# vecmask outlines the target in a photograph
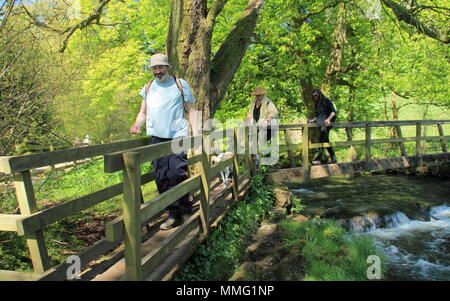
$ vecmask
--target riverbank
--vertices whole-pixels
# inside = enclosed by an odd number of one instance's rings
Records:
[[[303,214],[310,216],[318,215],[323,218],[332,218],[336,220],[347,230],[360,236],[368,237],[374,241],[377,251],[385,256],[385,261],[381,264],[388,267],[388,272],[385,280],[450,280],[450,210],[448,206],[450,193],[450,179],[439,175],[431,176],[426,176],[415,173],[411,175],[396,174],[377,174],[337,178],[319,179],[301,184],[291,184],[291,190],[297,197],[302,199],[304,207]]]

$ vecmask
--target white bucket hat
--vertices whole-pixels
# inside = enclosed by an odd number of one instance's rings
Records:
[[[150,65],[150,69],[151,68],[155,66],[162,65],[169,66],[170,68],[170,64],[168,62],[168,58],[166,55],[162,54],[156,54],[151,57]]]

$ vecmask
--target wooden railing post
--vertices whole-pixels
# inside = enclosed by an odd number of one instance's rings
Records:
[[[14,177],[14,182],[17,198],[19,205],[20,211],[22,215],[30,215],[38,212],[34,191],[32,184],[31,175],[29,170],[17,173]],[[37,230],[36,232],[25,235],[33,266],[35,272],[43,272],[47,270],[51,267],[49,258],[43,234],[43,230]]]
[[[401,156],[407,156],[405,147],[404,142],[399,142],[400,152],[401,150]],[[402,126],[397,125],[396,127],[397,137],[398,138],[403,138],[401,127]]]
[[[421,130],[421,124],[422,123],[418,122],[416,124],[416,164],[417,166],[421,166],[422,164],[422,158],[421,156],[422,152],[421,139],[422,135]]]
[[[309,129],[308,125],[303,127],[302,140],[302,165],[303,175],[305,179],[309,178]]]
[[[349,160],[352,161],[356,160],[356,150],[354,146],[355,145],[350,145],[349,148]],[[352,130],[350,127],[346,127],[345,130],[346,130],[347,140],[348,142],[352,142],[353,140]]]
[[[141,260],[141,223],[140,216],[141,194],[140,154],[136,152],[123,153],[123,158],[125,166],[124,171],[123,189],[124,195],[124,208],[125,240],[125,280],[130,281],[138,281],[143,280]]]
[[[289,129],[286,129],[285,132],[285,141],[288,146],[293,144],[291,138],[291,133]],[[295,158],[294,154],[292,150],[288,150],[288,155],[290,163],[290,167],[295,167]]]
[[[446,139],[444,138],[440,138],[441,142],[442,152],[447,152],[447,150]],[[438,128],[439,136],[443,137],[444,136],[444,132],[443,129],[442,124],[437,124]]]
[[[250,126],[246,126],[245,129],[244,133],[245,149],[247,153],[248,151],[247,157],[247,161],[248,167],[250,171],[250,175],[252,176],[256,175],[256,169],[255,154],[256,156],[258,150],[257,147],[258,147],[257,142],[257,135],[255,135],[254,131],[257,127]],[[252,137],[252,139],[249,138]]]
[[[239,167],[238,146],[239,141],[238,136],[238,131],[236,128],[233,133],[234,134],[233,145],[233,169],[232,173],[233,181],[233,190],[234,200],[237,201],[239,200],[239,184],[240,186],[239,179]]]
[[[369,123],[366,123],[365,134],[365,167],[367,171],[370,171],[371,167],[370,161],[371,159],[371,127]]]
[[[201,186],[200,205],[201,215],[200,213],[201,223],[201,228],[204,234],[207,236],[209,235],[209,227],[210,229],[209,220],[210,194],[210,173],[211,163],[210,159],[211,151],[211,143],[209,135],[204,135],[202,138],[202,151],[201,170],[200,172],[202,185]]]

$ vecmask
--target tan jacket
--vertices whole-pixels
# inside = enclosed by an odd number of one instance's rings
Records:
[[[278,111],[276,107],[272,101],[266,96],[265,96],[262,101],[260,112],[260,117],[256,125],[260,125],[271,116],[273,120],[278,118]],[[256,99],[249,105],[249,110],[247,114],[247,118],[249,118],[252,122],[253,118],[253,112],[255,107]]]

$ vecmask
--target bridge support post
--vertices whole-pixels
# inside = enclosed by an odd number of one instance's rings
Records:
[[[442,152],[447,152],[447,149],[446,140],[444,136],[444,132],[443,129],[442,124],[437,124],[438,128],[439,136],[443,138],[440,139],[441,141]]]
[[[233,181],[233,188],[234,200],[237,202],[239,199],[239,184],[240,186],[239,179],[239,167],[238,146],[239,141],[238,136],[238,131],[236,128],[233,133],[233,142],[234,140],[233,149],[233,169],[232,173]]]
[[[245,143],[245,148],[246,152],[248,151],[247,159],[248,167],[250,171],[250,175],[252,176],[256,175],[256,167],[255,156],[258,152],[257,131],[257,127],[255,126],[246,126],[245,129],[244,139]]]
[[[365,169],[368,171],[372,170],[371,169],[371,127],[369,123],[366,123],[365,134]]]
[[[211,141],[209,135],[204,135],[202,139],[202,143],[203,147],[202,151],[201,170],[201,184],[200,207],[201,213],[200,215],[202,232],[208,237],[210,225],[209,224],[209,218],[210,196],[210,177],[211,157],[210,159],[211,151]]]
[[[354,161],[357,159],[356,156],[356,150],[354,145],[350,145],[349,148],[349,159],[350,161]],[[353,141],[352,128],[348,127],[345,128],[347,136],[347,141],[351,143]]]
[[[143,280],[141,260],[141,231],[140,208],[142,194],[141,193],[140,153],[135,152],[123,153],[123,158],[125,166],[124,171],[123,189],[124,193],[124,221],[125,227],[124,231],[125,241],[125,280],[130,281],[139,281]]]
[[[38,212],[34,191],[33,189],[30,171],[26,170],[19,173],[14,177],[14,183],[16,191],[16,194],[19,204],[20,211],[22,215],[29,215]],[[25,235],[33,266],[35,272],[43,272],[47,270],[51,267],[49,258],[44,238],[43,230],[39,230],[33,233]]]
[[[401,153],[401,156],[407,156],[405,146],[403,142],[399,142],[400,149]],[[398,124],[396,127],[397,138],[403,138],[401,127]]]
[[[302,171],[304,179],[309,179],[310,175],[309,170],[309,128],[306,124],[303,128],[302,139]]]
[[[290,167],[295,167],[295,159],[294,154],[292,150],[288,150],[288,155],[290,163]],[[289,129],[286,129],[285,132],[285,141],[288,146],[292,144],[291,135],[291,133]]]
[[[416,125],[416,164],[417,166],[421,166],[423,165],[423,161],[421,156],[422,154],[422,146],[421,139],[422,135],[421,128],[421,124],[419,121]]]

